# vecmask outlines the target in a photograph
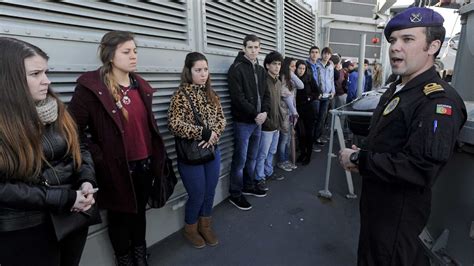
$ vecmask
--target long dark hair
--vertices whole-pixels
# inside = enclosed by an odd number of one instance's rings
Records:
[[[285,83],[289,90],[291,91],[294,89],[292,84],[291,81],[291,77],[290,68],[291,62],[297,60],[291,57],[285,57],[280,71],[281,72],[280,76],[280,80]],[[284,81],[283,79],[284,77]]]
[[[198,52],[191,52],[186,55],[185,60],[184,66],[181,75],[181,82],[180,87],[183,87],[189,84],[193,84],[191,69],[197,61],[205,60],[208,65],[208,61],[206,57],[202,54]],[[218,98],[216,93],[212,90],[211,86],[211,82],[210,73],[205,84],[206,91],[206,95],[210,102],[214,105],[218,104]]]
[[[300,79],[300,80],[304,81],[305,80],[309,77],[308,67],[309,67],[306,63],[305,61],[301,60],[297,60],[296,64],[296,68],[295,73]],[[305,65],[305,71],[302,76],[298,76],[298,69],[300,65]]]
[[[101,77],[104,82],[105,83],[115,102],[120,102],[122,97],[120,91],[120,86],[117,81],[112,72],[113,69],[112,60],[119,45],[126,42],[134,39],[134,34],[130,32],[126,31],[110,31],[103,36],[99,47],[99,55],[102,63],[102,67],[100,69]],[[128,121],[128,113],[126,109],[118,107],[126,119]]]
[[[36,181],[41,171],[42,165],[45,160],[41,142],[43,127],[35,107],[35,102],[32,97],[28,86],[24,60],[33,56],[40,56],[46,60],[50,59],[46,53],[39,48],[29,43],[16,39],[4,37],[0,37],[0,84],[0,172],[5,176],[1,178],[9,180]],[[80,167],[81,162],[79,142],[75,123],[63,104],[49,88],[48,96],[55,98],[58,104],[58,119],[53,124],[65,138],[68,146],[68,153],[72,154],[76,168]]]

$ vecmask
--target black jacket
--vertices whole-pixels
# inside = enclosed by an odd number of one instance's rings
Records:
[[[322,93],[319,86],[317,84],[311,74],[309,72],[304,75],[305,76],[299,77],[302,81],[304,85],[304,89],[300,90],[297,90],[296,97],[296,101],[297,107],[299,106],[300,107],[309,104],[315,100],[319,99],[319,97]],[[310,68],[309,65],[308,68]]]
[[[81,145],[82,166],[77,172],[73,166],[73,160],[71,156],[67,154],[67,145],[65,139],[55,130],[54,125],[47,125],[42,140],[43,150],[45,157],[52,168],[45,164],[43,168],[41,176],[37,178],[39,182],[31,183],[27,183],[20,181],[13,182],[4,178],[5,174],[0,172],[0,232],[24,229],[39,225],[47,221],[49,213],[69,212],[75,201],[76,197],[76,190],[80,187],[83,182],[89,182],[95,187],[95,174],[90,153]]]
[[[392,84],[382,97],[373,115],[367,141],[368,146],[361,150],[359,160],[359,171],[363,178],[360,206],[361,227],[359,242],[358,265],[422,265],[413,261],[419,242],[418,236],[426,225],[430,214],[431,198],[431,188],[444,166],[452,155],[458,135],[466,119],[466,108],[461,98],[449,84],[440,79],[433,67],[411,80],[399,91],[395,93],[397,82]]]
[[[231,99],[231,112],[233,116],[233,120],[237,122],[250,123],[255,123],[255,117],[261,112],[270,112],[270,98],[268,89],[266,83],[266,73],[263,67],[258,64],[252,65],[252,63],[245,57],[243,52],[240,52],[229,69],[228,74],[228,86]],[[257,100],[258,98],[257,91],[259,92],[261,103],[261,109],[259,113],[257,110]]]

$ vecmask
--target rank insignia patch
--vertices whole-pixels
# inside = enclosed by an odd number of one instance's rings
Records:
[[[441,104],[437,104],[436,107],[436,113],[439,114],[451,116],[452,114],[452,107],[449,105]]]
[[[393,111],[396,107],[400,101],[400,99],[399,97],[395,97],[395,98],[390,101],[390,102],[386,107],[383,112],[384,117],[386,115],[387,115]]]
[[[425,84],[423,91],[424,94],[427,95],[432,94],[430,93],[440,92],[444,92],[444,90],[442,86],[440,84],[436,83],[430,83],[426,85]]]

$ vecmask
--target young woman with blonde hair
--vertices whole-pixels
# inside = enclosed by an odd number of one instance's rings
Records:
[[[147,265],[145,236],[146,232],[146,219],[145,210],[152,178],[161,175],[164,163],[165,148],[161,137],[151,108],[152,104],[153,90],[149,83],[135,73],[137,65],[137,49],[133,34],[125,31],[111,31],[103,36],[99,49],[102,66],[97,70],[85,73],[79,77],[77,86],[70,104],[70,109],[76,120],[81,133],[90,133],[89,147],[95,162],[98,183],[101,190],[98,200],[100,207],[108,210],[108,233],[119,265]]]

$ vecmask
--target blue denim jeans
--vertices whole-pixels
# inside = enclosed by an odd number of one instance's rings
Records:
[[[217,185],[220,171],[220,151],[218,147],[216,147],[214,160],[200,165],[190,165],[183,163],[178,160],[178,169],[184,186],[188,194],[188,199],[185,208],[185,222],[188,224],[195,224],[200,216],[207,217],[211,215],[215,193],[215,189]]]
[[[261,131],[261,137],[257,157],[256,163],[255,178],[256,181],[259,181],[263,179],[267,176],[273,175],[273,158],[277,150],[279,135],[279,130],[273,131]]]
[[[284,162],[289,161],[290,140],[290,132],[284,133],[285,132],[280,132],[279,142],[278,147],[278,162]]]
[[[254,183],[253,179],[255,171],[256,160],[261,134],[261,125],[244,123],[238,122],[234,122],[234,150],[230,174],[230,186],[229,191],[232,197],[236,197],[240,196],[244,187],[250,189],[254,187]]]
[[[328,108],[331,101],[329,98],[322,98],[313,102],[320,102],[317,104],[313,104],[314,108],[319,107],[317,112],[314,131],[313,138],[314,136],[314,141],[321,137],[322,133],[323,133],[325,121],[328,113]]]

